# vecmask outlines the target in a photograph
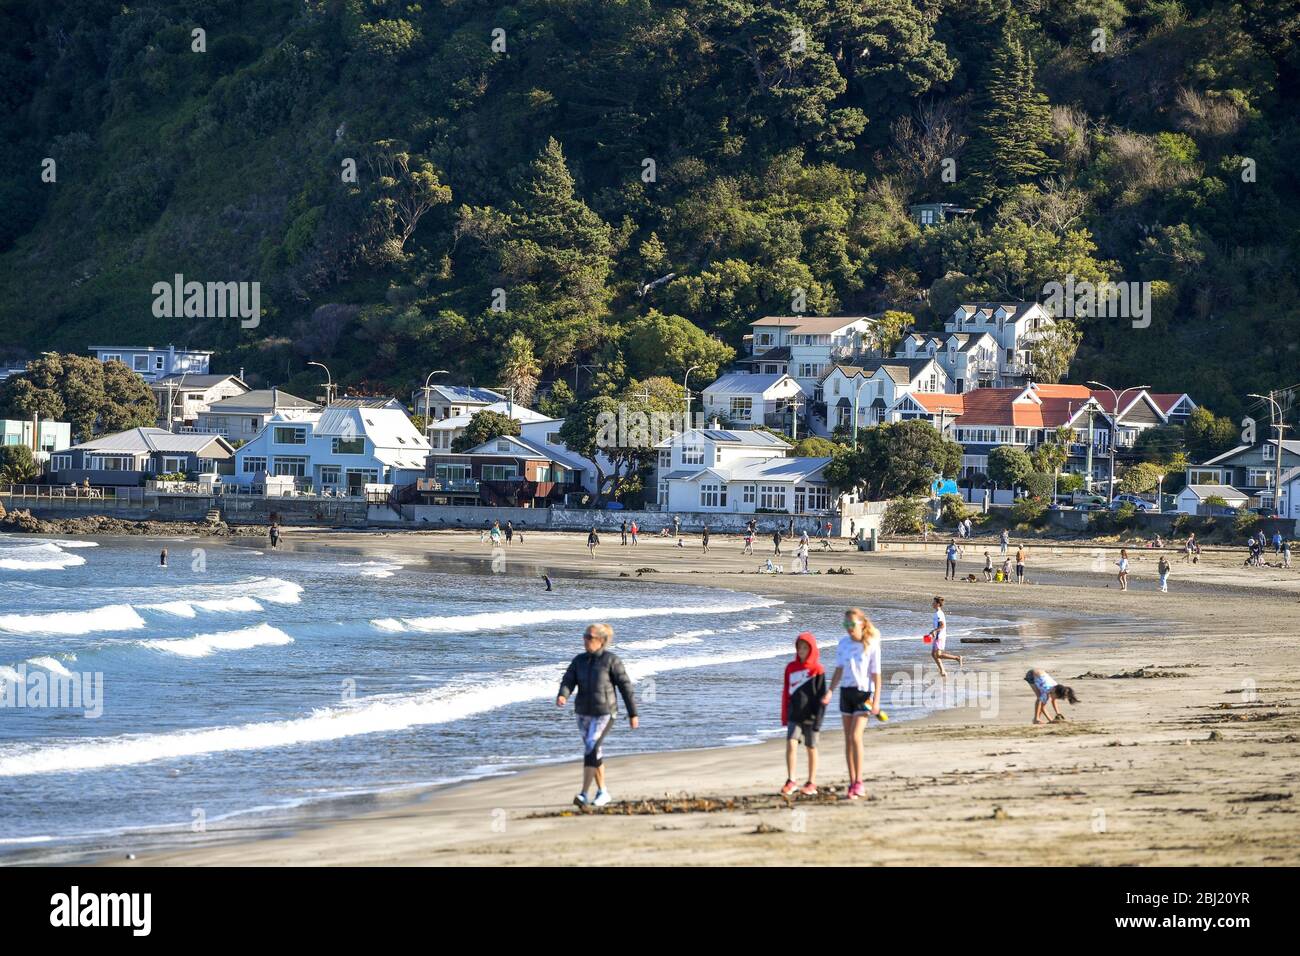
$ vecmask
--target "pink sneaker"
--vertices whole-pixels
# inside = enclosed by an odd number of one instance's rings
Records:
[[[787,780],[783,787],[781,788],[780,793],[783,796],[787,796],[794,792],[799,786],[792,780]]]
[[[808,782],[799,789],[799,793],[804,796],[814,796],[818,794],[818,790],[814,783]]]
[[[862,785],[860,782],[854,781],[850,786],[846,794],[846,798],[850,800],[856,800],[861,795]]]

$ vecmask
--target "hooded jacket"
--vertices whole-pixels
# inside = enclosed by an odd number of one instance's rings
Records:
[[[629,718],[637,716],[632,683],[620,658],[603,648],[600,652],[583,652],[573,659],[562,679],[558,695],[568,698],[576,687],[575,713],[589,717],[617,714],[617,694],[621,693]]]
[[[797,636],[795,644],[795,658],[785,667],[782,695],[782,723],[814,724],[815,729],[820,729],[826,708],[822,701],[827,692],[827,682],[824,668],[820,662],[817,642],[812,634],[806,632]],[[801,642],[809,645],[809,653],[806,661],[799,661],[798,646]]]

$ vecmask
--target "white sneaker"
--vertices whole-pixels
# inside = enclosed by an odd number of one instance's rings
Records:
[[[593,800],[591,801],[593,806],[602,807],[610,803],[611,801],[611,795],[605,790],[603,789],[598,791]]]
[[[588,803],[588,798],[585,792],[576,795],[573,801],[576,806],[586,806]]]

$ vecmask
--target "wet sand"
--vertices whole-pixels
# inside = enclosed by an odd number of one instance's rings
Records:
[[[706,865],[733,864],[1294,865],[1300,861],[1300,653],[1300,570],[1242,569],[1237,553],[1207,554],[1195,568],[1172,556],[1171,594],[1156,591],[1154,551],[1132,550],[1133,584],[1121,593],[1113,575],[1118,548],[1030,547],[1027,584],[944,583],[941,548],[862,554],[837,541],[834,554],[812,553],[812,571],[846,567],[851,575],[754,574],[772,548],[756,543],[756,556],[741,556],[738,537],[715,535],[707,557],[693,535],[680,550],[664,539],[643,537],[638,548],[620,547],[618,533],[605,535],[593,561],[580,534],[529,533],[506,550],[507,564],[526,573],[652,574],[657,584],[676,581],[866,607],[882,602],[910,605],[926,621],[930,596],[941,592],[955,614],[1044,615],[1070,620],[1066,639],[979,663],[979,677],[995,687],[993,698],[904,723],[870,725],[866,739],[868,800],[821,799],[787,802],[774,794],[785,778],[782,740],[742,747],[615,757],[608,761],[609,786],[618,803],[600,813],[578,813],[570,802],[580,779],[580,760],[446,788],[349,818],[212,845],[146,852],[124,840],[105,860],[130,865]],[[428,555],[437,562],[490,560],[476,532],[341,533],[288,530],[286,547],[346,547],[380,555]],[[1029,666],[1042,666],[1083,698],[1062,724],[1031,726],[1032,697],[1022,675]],[[844,789],[843,744],[833,706],[822,742],[819,784]],[[960,572],[979,574],[985,547],[998,557],[996,543],[978,539],[968,547]],[[614,732],[636,739],[624,721]]]

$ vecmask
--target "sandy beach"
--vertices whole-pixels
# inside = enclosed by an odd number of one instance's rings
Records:
[[[1169,595],[1155,588],[1155,552],[1134,550],[1133,587],[1122,594],[1111,572],[1119,549],[1031,547],[1026,586],[943,581],[941,548],[861,554],[839,541],[833,555],[813,551],[812,571],[846,567],[852,574],[772,575],[754,573],[772,546],[743,557],[738,538],[716,536],[707,557],[693,535],[680,550],[664,539],[644,538],[635,550],[607,534],[593,561],[580,535],[532,534],[510,546],[507,560],[534,572],[653,576],[658,583],[677,581],[868,608],[879,602],[916,606],[920,622],[935,592],[961,613],[1041,614],[1073,621],[1064,637],[979,664],[996,683],[993,698],[917,720],[869,727],[866,742],[869,799],[848,803],[825,791],[846,785],[839,720],[832,706],[822,744],[821,797],[788,802],[775,794],[784,778],[783,741],[738,747],[615,757],[607,765],[616,804],[595,813],[578,813],[571,803],[581,767],[576,760],[436,790],[352,817],[194,847],[149,852],[125,842],[102,862],[130,865],[697,865],[730,864],[1293,865],[1300,861],[1300,823],[1295,798],[1300,770],[1300,681],[1294,638],[1300,631],[1300,571],[1242,568],[1236,553],[1208,553],[1196,567],[1175,560]],[[347,534],[294,530],[287,535],[289,548],[344,547],[375,554],[486,561],[491,557],[474,532]],[[1032,699],[1022,675],[1029,666],[1043,666],[1083,698],[1064,723],[1031,726]],[[968,546],[961,572],[979,571],[986,540]]]

